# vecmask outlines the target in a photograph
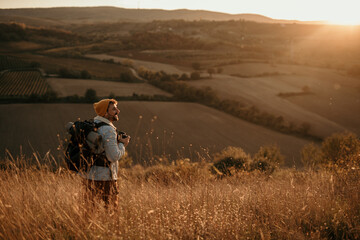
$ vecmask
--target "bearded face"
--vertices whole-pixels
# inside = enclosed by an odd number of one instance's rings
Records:
[[[107,113],[105,114],[105,118],[106,118],[111,122],[117,121],[119,120],[119,116],[117,115],[121,112],[120,111],[117,107],[117,104],[115,103],[110,103],[108,109]]]

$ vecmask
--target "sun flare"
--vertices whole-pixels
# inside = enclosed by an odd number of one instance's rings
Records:
[[[348,18],[344,17],[346,18],[336,19],[328,21],[329,24],[338,25],[344,25],[353,26],[360,25],[360,19]]]

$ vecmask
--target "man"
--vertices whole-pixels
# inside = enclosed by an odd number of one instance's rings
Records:
[[[118,203],[118,197],[117,176],[119,165],[119,161],[125,153],[125,148],[128,144],[130,140],[130,136],[123,137],[122,135],[118,135],[116,128],[113,124],[113,122],[118,121],[120,111],[117,106],[117,101],[113,99],[104,99],[94,104],[94,109],[97,115],[94,119],[94,122],[98,124],[102,122],[101,126],[98,128],[98,132],[102,137],[105,152],[103,157],[104,159],[104,166],[99,166],[95,165],[91,167],[89,171],[85,174],[88,197],[94,204],[94,198],[101,198],[105,203],[106,208],[110,202],[116,207]]]

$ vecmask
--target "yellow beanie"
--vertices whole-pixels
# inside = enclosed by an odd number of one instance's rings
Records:
[[[117,101],[114,99],[104,99],[100,101],[93,104],[94,108],[95,111],[97,115],[102,116],[104,116],[106,114],[108,107],[108,106],[110,102],[115,102],[113,103],[117,104]]]

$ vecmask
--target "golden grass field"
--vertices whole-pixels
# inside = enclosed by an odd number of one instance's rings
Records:
[[[134,93],[138,95],[144,94],[150,96],[157,95],[170,96],[172,95],[155,87],[146,83],[136,83],[114,82],[108,82],[97,80],[70,79],[66,78],[47,78],[47,81],[53,90],[57,92],[59,97],[71,96],[73,95],[84,96],[85,92],[90,88],[96,90],[97,96],[102,97],[106,97],[112,94],[116,96],[132,96]]]
[[[360,210],[359,206],[360,196],[359,170],[344,170],[308,172],[300,172],[293,170],[279,170],[270,176],[257,173],[242,173],[220,180],[209,174],[207,162],[191,163],[179,160],[174,166],[158,165],[146,170],[138,165],[130,169],[121,169],[119,182],[119,207],[106,209],[100,201],[94,207],[87,205],[84,198],[81,178],[59,167],[55,172],[49,170],[46,164],[26,165],[27,159],[23,157],[9,158],[11,169],[0,171],[0,239],[7,239],[360,239]],[[38,162],[53,162],[52,157],[48,157]]]
[[[120,119],[116,124],[119,130],[123,130],[132,136],[132,141],[128,148],[129,153],[133,156],[134,163],[146,163],[158,155],[170,155],[173,160],[180,156],[196,158],[198,152],[203,155],[220,151],[227,146],[234,146],[243,148],[247,153],[254,154],[259,150],[260,146],[277,144],[281,151],[286,157],[286,166],[300,165],[300,149],[310,141],[279,133],[239,119],[208,107],[192,103],[170,102],[154,102],[120,101],[119,105],[120,111]],[[19,148],[21,144],[24,153],[31,154],[37,150],[42,157],[50,149],[52,154],[57,157],[61,152],[56,150],[59,145],[58,133],[62,139],[65,135],[64,125],[70,121],[76,121],[79,117],[83,120],[93,118],[95,114],[91,104],[11,104],[7,105],[0,105],[0,111],[7,114],[1,114],[0,121],[0,129],[3,139],[0,143],[1,155],[7,147],[15,156],[19,153]]]

